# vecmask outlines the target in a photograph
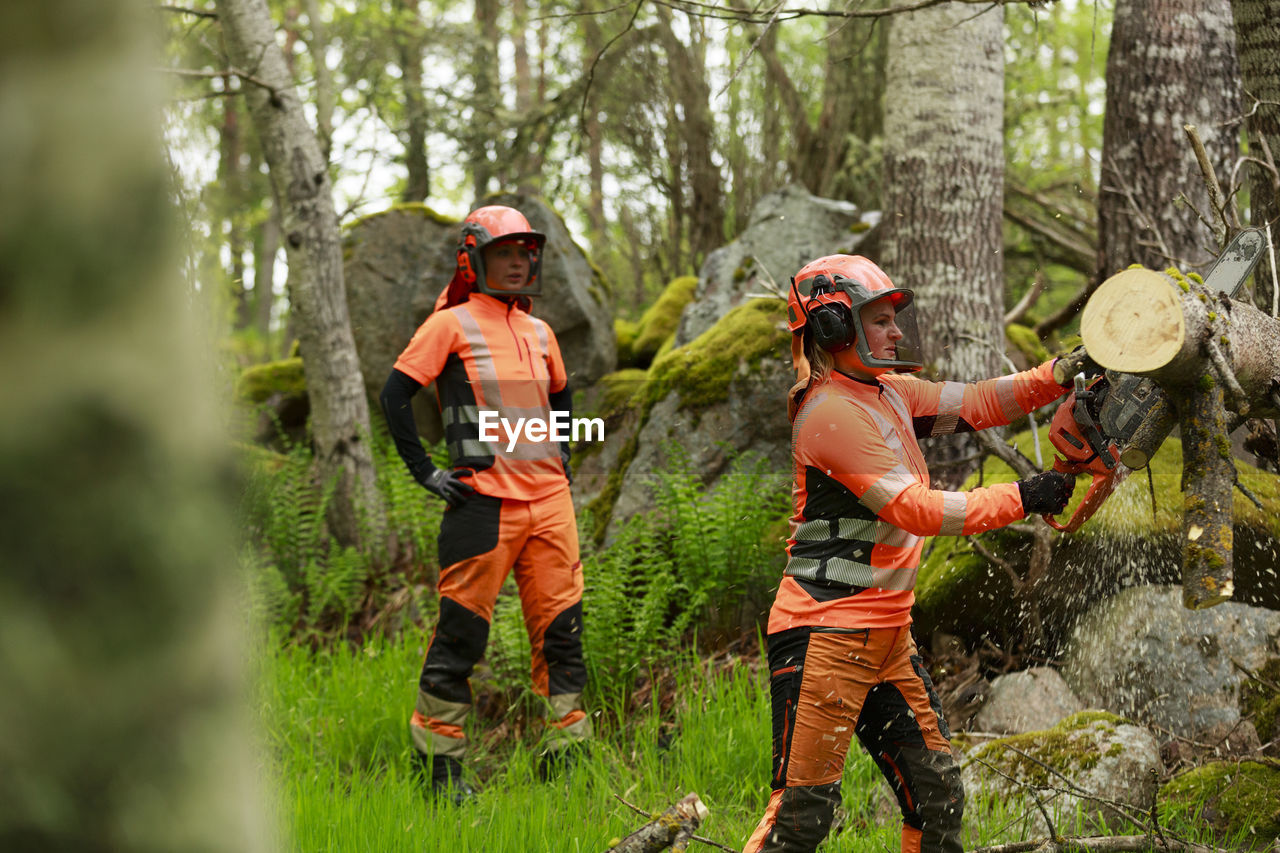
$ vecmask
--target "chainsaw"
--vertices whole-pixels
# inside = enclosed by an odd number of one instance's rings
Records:
[[[1073,381],[1073,391],[1060,406],[1051,422],[1049,438],[1056,451],[1053,469],[1070,476],[1089,474],[1093,477],[1085,497],[1065,525],[1046,513],[1043,517],[1053,529],[1075,533],[1100,507],[1132,469],[1145,467],[1173,428],[1175,419],[1172,405],[1160,387],[1150,378],[1108,370],[1102,371],[1081,348],[1057,360],[1053,368],[1054,378],[1061,384]],[[1225,248],[1204,279],[1205,288],[1235,299],[1260,258],[1267,237],[1260,228],[1242,230]]]

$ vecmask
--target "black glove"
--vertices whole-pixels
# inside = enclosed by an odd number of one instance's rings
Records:
[[[1084,346],[1078,346],[1069,353],[1056,359],[1053,366],[1054,379],[1063,387],[1072,387],[1075,375],[1083,372],[1088,380],[1104,373],[1104,368],[1089,356]]]
[[[475,491],[472,486],[462,481],[462,475],[454,469],[448,468],[436,468],[420,481],[421,485],[429,491],[442,498],[452,507],[457,507],[467,500]]]
[[[1074,491],[1075,478],[1052,470],[1043,472],[1024,480],[1017,481],[1025,514],[1058,514],[1066,507]]]

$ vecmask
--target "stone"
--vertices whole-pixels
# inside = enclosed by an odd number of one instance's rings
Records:
[[[962,777],[966,791],[966,820],[981,820],[985,803],[998,802],[1007,814],[1010,801],[1021,800],[1019,807],[1037,814],[1030,789],[1036,790],[1062,834],[1091,833],[1125,824],[1123,816],[1108,803],[1126,804],[1144,814],[1150,807],[1162,768],[1159,746],[1149,730],[1104,711],[1084,711],[1068,717],[1050,729],[1025,733],[989,742],[968,752],[962,764]],[[1073,823],[1078,812],[1084,818],[1080,827]]]
[[[1082,701],[1188,737],[1218,724],[1233,725],[1240,717],[1236,696],[1245,677],[1235,664],[1255,671],[1280,648],[1280,613],[1230,601],[1206,610],[1191,611],[1183,608],[1181,587],[1146,586],[1129,588],[1093,608],[1074,629],[1061,673]]]
[[[978,731],[1014,734],[1051,728],[1066,717],[1084,709],[1084,705],[1057,671],[1048,667],[1035,667],[1024,671],[1006,674],[994,679],[987,693],[987,700],[974,719],[974,726]]]

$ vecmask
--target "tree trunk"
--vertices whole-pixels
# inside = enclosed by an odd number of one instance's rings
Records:
[[[220,225],[224,225],[230,265],[226,272],[228,276],[227,291],[232,303],[235,329],[247,328],[251,320],[250,307],[245,286],[245,209],[248,202],[246,188],[245,149],[239,111],[240,106],[236,99],[226,97],[223,107],[223,120],[219,129],[218,194],[221,202]]]
[[[304,0],[304,7],[310,26],[310,37],[307,41],[307,47],[314,64],[317,125],[320,149],[322,157],[327,164],[331,155],[333,131],[333,116],[336,106],[336,98],[332,72],[328,67],[326,55],[328,51],[329,42],[326,30],[320,14],[319,0]]]
[[[593,248],[603,248],[606,231],[606,224],[603,203],[603,129],[599,120],[599,110],[596,104],[597,95],[594,90],[588,93],[584,119],[588,165],[588,187],[587,214]],[[587,14],[581,18],[587,67],[598,58],[606,45],[595,15]],[[584,11],[592,11],[594,3],[584,3]]]
[[[426,140],[428,129],[428,115],[422,80],[423,46],[423,26],[419,14],[419,0],[396,0],[397,26],[394,35],[402,73],[405,117],[405,125],[403,137],[408,178],[401,199],[407,202],[423,202],[430,197],[430,176]]]
[[[1246,120],[1250,154],[1265,161],[1265,152],[1270,152],[1273,168],[1280,159],[1280,0],[1233,0],[1232,5],[1241,74],[1246,95],[1241,106],[1243,112],[1248,113],[1256,107]],[[1252,224],[1259,227],[1271,222],[1272,241],[1280,259],[1280,175],[1252,162],[1245,170],[1249,185]],[[1277,314],[1276,282],[1278,274],[1274,268],[1272,257],[1266,256],[1255,273],[1255,304],[1273,316]]]
[[[685,212],[691,266],[697,270],[708,253],[724,244],[724,204],[721,190],[722,175],[712,156],[716,133],[715,122],[710,109],[710,91],[703,52],[697,41],[697,29],[690,19],[691,45],[685,45],[674,33],[670,10],[658,5],[658,29],[667,55],[672,97],[682,113],[678,118],[672,109],[672,132],[677,133],[685,167],[683,176],[678,170],[672,174],[673,182],[688,184],[688,202]]]
[[[1213,294],[1198,283],[1142,269],[1129,269],[1110,278],[1095,291],[1081,316],[1081,334],[1090,356],[1107,369],[1152,377],[1176,409],[1183,440],[1183,488],[1184,602],[1188,608],[1208,607],[1232,597],[1232,488],[1235,480],[1228,425],[1228,411],[1239,417],[1275,417],[1280,411],[1280,320],[1267,316],[1248,303],[1230,300],[1225,294]],[[1164,436],[1142,438],[1148,457]],[[1157,419],[1165,435],[1172,424],[1168,416]]]
[[[1201,266],[1219,251],[1212,233],[1186,205],[1174,203],[1182,195],[1207,217],[1216,218],[1193,154],[1182,129],[1185,124],[1196,125],[1217,174],[1224,180],[1235,153],[1235,130],[1220,126],[1240,113],[1239,75],[1229,0],[1121,0],[1116,5],[1106,73],[1107,90],[1099,214],[1099,281],[1135,262],[1159,270],[1173,264],[1186,271]]]
[[[498,33],[497,18],[500,6],[495,0],[475,0],[476,34],[473,39],[472,74],[474,93],[471,118],[468,127],[467,139],[463,140],[468,149],[468,161],[472,175],[475,203],[479,204],[488,194],[494,167],[491,152],[494,147],[494,136],[497,130],[496,113],[500,103],[500,89],[498,79]]]
[[[1001,373],[1003,297],[1002,226],[1003,162],[1003,8],[978,11],[966,4],[951,4],[894,16],[889,32],[885,132],[883,266],[896,284],[915,289],[928,372],[942,378],[969,381]],[[972,436],[956,436],[948,440],[933,439],[924,450],[935,480],[944,487],[956,487],[973,468],[978,445]]]
[[[275,301],[274,284],[274,270],[276,256],[280,247],[280,229],[278,205],[270,201],[267,214],[256,236],[254,253],[255,261],[254,288],[254,315],[253,324],[265,345],[270,339],[272,309]]]
[[[340,234],[326,165],[292,85],[265,0],[218,0],[218,10],[231,63],[260,83],[241,81],[278,197],[283,201],[282,220],[289,269],[288,286],[297,329],[311,409],[312,427],[321,476],[337,483],[328,520],[335,538],[344,545],[358,542],[362,517],[377,525],[381,513],[369,440],[370,432],[368,404],[350,325],[344,288]]]
[[[0,766],[0,850],[251,851],[273,849],[262,836],[260,760],[246,726],[244,623],[235,558],[233,465],[222,427],[204,322],[193,310],[217,307],[183,282],[175,244],[177,213],[161,147],[161,54],[156,7],[132,0],[50,1],[36,8],[26,3],[0,3],[5,46],[4,130],[0,132],[0,486],[5,532],[0,538]]]

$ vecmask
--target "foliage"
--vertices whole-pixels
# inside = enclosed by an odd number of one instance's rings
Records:
[[[1274,839],[1280,835],[1280,769],[1273,764],[1254,761],[1215,762],[1189,770],[1170,781],[1160,792],[1159,805],[1164,820],[1185,809],[1215,829],[1233,839],[1241,841]]]
[[[308,445],[287,441],[284,454],[246,453],[246,486],[240,509],[243,539],[241,563],[248,575],[251,608],[272,627],[312,640],[371,627],[414,602],[414,588],[422,586],[424,568],[435,564],[434,534],[443,508],[410,478],[387,435],[378,433],[373,442],[378,487],[383,499],[387,526],[384,534],[363,536],[364,550],[336,545],[324,522],[335,484],[318,480],[313,452]]]

